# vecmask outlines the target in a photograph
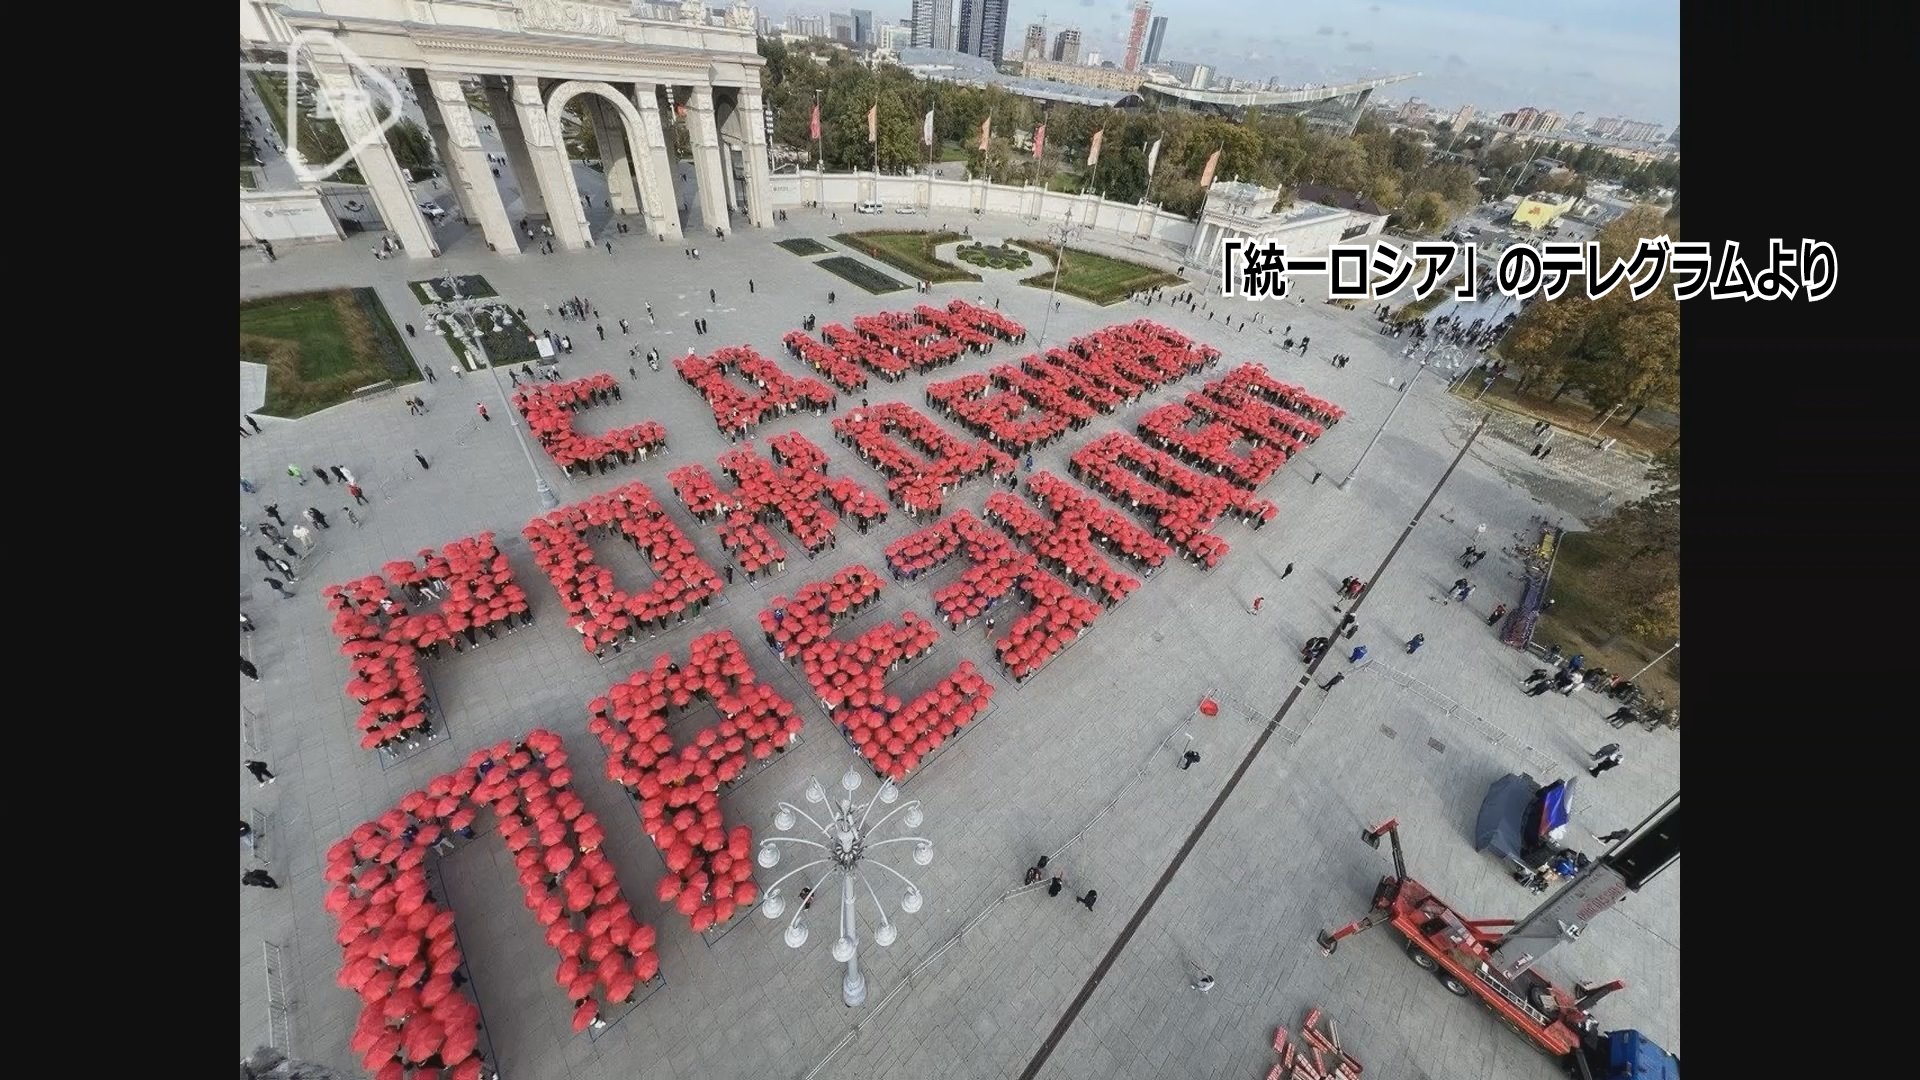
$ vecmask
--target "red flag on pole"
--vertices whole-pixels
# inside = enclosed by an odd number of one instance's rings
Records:
[[[1203,189],[1209,187],[1213,180],[1222,151],[1216,150],[1207,161],[1199,184]]]
[[[877,143],[877,102],[869,111],[867,118],[867,122],[869,138],[869,143]]]
[[[1037,161],[1042,159],[1046,132],[1046,124],[1041,124],[1036,127],[1033,138],[1033,158]]]
[[[991,116],[983,120],[981,127],[979,149],[983,153],[987,151],[989,147]]]
[[[821,138],[821,132],[820,109],[819,105],[816,101],[812,110],[810,128],[810,139],[818,142]]]
[[[1089,167],[1096,165],[1099,157],[1104,135],[1104,128],[1093,136],[1087,163]]]

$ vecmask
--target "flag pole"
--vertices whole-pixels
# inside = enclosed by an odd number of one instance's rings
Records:
[[[821,208],[820,204],[824,201],[824,170],[823,137],[819,134],[820,130],[816,123],[816,193],[815,208],[817,212]],[[814,116],[817,118],[819,114],[821,91],[815,90]]]

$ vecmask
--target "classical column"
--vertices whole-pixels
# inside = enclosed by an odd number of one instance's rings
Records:
[[[518,253],[519,244],[475,127],[462,83],[457,75],[439,72],[426,73],[416,69],[408,71],[419,104],[466,219],[480,226],[488,243],[499,253]]]
[[[760,228],[772,223],[773,212],[764,108],[759,87],[743,87],[739,92],[735,114],[740,120],[743,139],[748,218],[752,225]],[[929,196],[929,210],[931,206],[931,190]]]
[[[546,209],[508,85],[501,76],[486,76],[483,81],[495,129],[501,141],[520,196],[521,216],[545,216]]]
[[[581,99],[587,106],[588,116],[592,125],[612,207],[619,214],[638,214],[642,209],[632,170],[623,117],[616,107],[596,94],[587,94]]]
[[[694,85],[687,107],[687,120],[704,229],[725,228],[730,224],[725,186],[726,171],[721,156],[721,150],[714,112],[713,92],[710,85]]]
[[[349,146],[354,146],[353,160],[367,186],[387,230],[396,235],[409,258],[423,259],[437,257],[440,252],[436,241],[417,204],[408,181],[374,115],[368,97],[349,67],[322,62],[317,54],[311,58],[320,93],[325,96]]]
[[[630,151],[641,191],[641,209],[647,220],[647,232],[679,240],[683,235],[678,212],[678,201],[673,179],[673,167],[655,85],[642,83],[633,87],[634,100],[640,119],[637,144]]]
[[[582,251],[592,243],[561,133],[552,121],[534,78],[514,76],[512,87],[513,103],[531,162],[531,168],[549,212],[549,224],[554,231],[556,247]]]

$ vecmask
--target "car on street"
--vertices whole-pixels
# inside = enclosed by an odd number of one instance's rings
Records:
[[[856,212],[862,214],[882,214],[885,210],[884,204],[876,200],[867,200],[856,205]]]
[[[446,211],[434,202],[419,202],[419,209],[430,221],[436,224],[442,223],[446,217]]]
[[[913,215],[918,211],[912,206],[903,206],[896,208],[895,213],[899,215]]]

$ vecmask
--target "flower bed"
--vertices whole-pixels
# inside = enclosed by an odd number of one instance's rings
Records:
[[[537,563],[548,576],[567,610],[569,625],[582,635],[583,648],[598,657],[623,636],[633,644],[638,624],[648,624],[651,635],[701,613],[707,601],[723,589],[719,575],[701,559],[691,543],[644,484],[635,482],[534,519],[522,530]],[[611,571],[597,564],[588,540],[594,530],[624,538],[647,560],[657,578],[644,592],[617,589]]]
[[[1149,446],[1130,434],[1113,431],[1076,451],[1069,461],[1072,476],[1117,502],[1153,515],[1162,534],[1196,563],[1211,570],[1228,549],[1226,541],[1208,531],[1224,513],[1233,513],[1258,527],[1277,515],[1277,506],[1220,477],[1196,472],[1166,453]]]
[[[581,434],[574,427],[576,413],[591,407],[621,400],[620,386],[612,376],[604,373],[562,383],[528,382],[515,389],[512,400],[540,444],[569,477],[606,472],[617,465],[644,461],[651,452],[666,448],[666,431],[657,421],[647,421],[594,436]]]
[[[830,258],[818,260],[815,265],[873,294],[881,294],[906,290],[910,286],[847,256],[835,256]]]
[[[955,257],[963,262],[984,268],[998,270],[1028,269],[1032,266],[1032,258],[1028,252],[1014,247],[1001,245],[989,246],[979,242],[961,245],[955,252]]]
[[[410,282],[409,286],[415,298],[424,304],[455,300],[455,296],[447,292],[444,278]],[[499,295],[483,275],[456,275],[459,292],[458,299],[481,299],[495,297]]]
[[[502,632],[533,623],[527,593],[514,582],[511,568],[489,532],[449,543],[437,555],[430,547],[419,552],[420,561],[394,560],[374,574],[323,590],[352,675],[344,690],[362,706],[356,721],[362,749],[392,748],[434,734],[420,660],[437,657],[444,643],[457,653],[479,645],[479,631],[493,641]],[[425,604],[440,598],[438,610],[415,613],[406,606]]]
[[[673,363],[683,380],[698,390],[709,404],[718,430],[732,440],[743,436],[760,423],[807,408],[821,415],[838,404],[833,390],[817,378],[795,379],[749,346],[722,347],[703,359],[691,352]],[[731,373],[753,383],[760,393],[751,395],[730,380]]]
[[[763,760],[784,749],[803,730],[804,722],[788,701],[757,680],[733,633],[720,630],[694,639],[684,668],[663,654],[591,703],[589,728],[607,750],[606,775],[634,797],[644,829],[664,859],[667,870],[655,892],[661,903],[672,902],[697,934],[724,923],[755,902],[759,889],[752,875],[752,829],[744,824],[727,829],[719,805],[719,790],[742,775],[752,761]],[[668,731],[671,716],[711,701],[722,719],[679,747]]]
[[[776,241],[776,245],[796,255],[803,257],[810,257],[830,252],[832,249],[816,240],[809,238],[792,238],[784,240]]]
[[[537,337],[514,310],[503,303],[492,303],[473,309],[472,322],[478,329],[486,357],[472,356],[466,332],[466,320],[429,307],[423,315],[428,326],[440,333],[455,357],[468,357],[475,363],[466,365],[469,371],[488,364],[501,365],[539,360]]]
[[[936,247],[964,239],[963,235],[947,232],[930,233],[924,230],[871,230],[834,235],[831,239],[911,275],[916,279],[934,282],[980,281],[980,276],[938,258],[934,253]]]
[[[904,612],[899,624],[885,623],[848,642],[831,637],[835,625],[874,604],[884,582],[862,565],[842,569],[832,579],[803,586],[790,601],[779,596],[758,617],[768,642],[785,661],[800,664],[804,677],[843,734],[878,773],[902,782],[920,763],[987,708],[994,688],[965,660],[929,690],[907,703],[885,691],[886,673],[930,651],[938,638],[938,630],[911,611]]]
[[[902,403],[887,403],[834,419],[833,429],[842,442],[855,450],[866,462],[888,475],[888,495],[911,516],[941,513],[947,490],[969,479],[991,473],[996,480],[1014,475],[1015,463],[1010,456],[984,442],[968,442],[955,437],[925,415]]]
[[[600,1002],[625,1003],[660,974],[654,930],[636,920],[602,847],[606,832],[571,787],[573,777],[559,736],[537,729],[518,742],[507,741],[472,752],[462,768],[435,778],[374,820],[364,822],[327,850],[323,877],[329,884],[323,905],[336,921],[343,960],[337,983],[363,1001],[350,1045],[365,1070],[378,1077],[429,1076],[476,1080],[495,1066],[478,1056],[481,1017],[474,999],[455,985],[464,961],[455,933],[456,915],[432,894],[425,864],[436,845],[456,836],[472,839],[482,813],[489,811],[517,866],[525,904],[544,929],[545,940],[561,957],[554,978],[574,1002],[573,1028],[577,1033],[600,1019]]]
[[[751,579],[770,566],[781,570],[788,553],[760,520],[769,513],[778,515],[811,556],[835,545],[834,534],[838,521],[829,504],[854,517],[861,533],[886,517],[887,503],[846,477],[828,479],[826,453],[796,432],[786,432],[768,442],[775,461],[769,462],[744,446],[729,451],[718,460],[722,469],[737,483],[733,490],[722,492],[706,468],[696,464],[675,469],[668,478],[678,496],[699,521],[717,524],[728,554]]]

